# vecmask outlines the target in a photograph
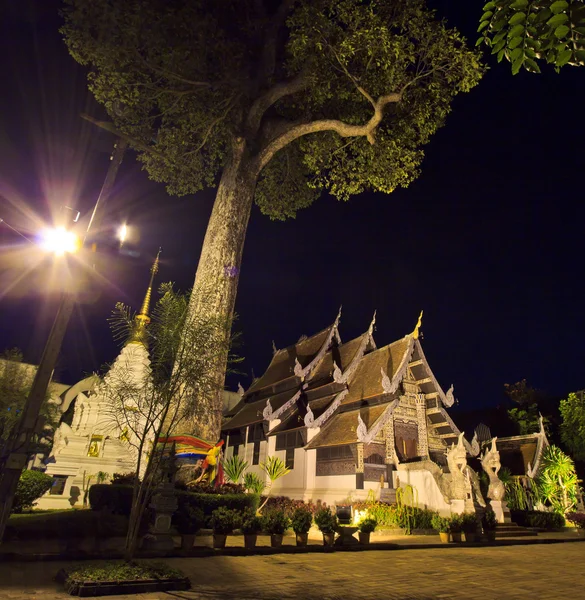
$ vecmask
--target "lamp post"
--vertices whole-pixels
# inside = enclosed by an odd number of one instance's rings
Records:
[[[10,514],[17,485],[22,471],[27,461],[33,436],[37,433],[40,409],[45,398],[49,384],[75,304],[75,294],[73,290],[64,292],[27,399],[19,422],[5,447],[5,451],[0,459],[0,544],[2,541],[6,524]],[[116,143],[104,183],[93,210],[92,216],[83,238],[77,242],[75,236],[63,228],[58,228],[44,236],[46,247],[59,256],[82,247],[86,241],[91,228],[97,224],[103,215],[103,208],[109,198],[118,171],[128,144],[126,140],[120,139]]]

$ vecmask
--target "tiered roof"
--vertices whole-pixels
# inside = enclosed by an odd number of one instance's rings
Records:
[[[306,448],[310,448],[371,441],[378,434],[398,406],[400,397],[404,392],[403,383],[406,378],[413,379],[427,400],[427,416],[437,438],[448,443],[459,435],[459,431],[444,409],[453,403],[452,389],[446,394],[439,385],[427,363],[418,336],[420,321],[412,333],[378,350],[373,337],[375,315],[367,331],[343,345],[338,330],[340,315],[327,329],[276,352],[267,370],[261,378],[255,381],[232,412],[223,429],[230,431],[265,421],[281,420],[267,434],[272,435],[286,431],[310,428],[321,428]]]

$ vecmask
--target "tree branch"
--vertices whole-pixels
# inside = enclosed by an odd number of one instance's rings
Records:
[[[259,172],[263,169],[277,152],[298,138],[313,133],[328,131],[336,132],[342,137],[366,137],[371,144],[375,144],[375,130],[382,120],[384,111],[387,104],[400,102],[401,98],[401,93],[391,93],[378,98],[374,105],[374,113],[368,122],[363,125],[352,125],[339,120],[331,119],[324,119],[293,126],[282,134],[271,141],[261,151],[258,156],[258,162]]]
[[[257,98],[250,109],[246,122],[246,131],[254,135],[258,132],[262,119],[266,111],[279,100],[287,96],[303,90],[309,86],[310,80],[308,72],[302,71],[297,76],[287,81],[277,83],[264,93]]]

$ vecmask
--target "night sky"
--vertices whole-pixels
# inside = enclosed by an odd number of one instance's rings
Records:
[[[341,334],[344,342],[364,332],[377,308],[376,342],[381,347],[410,332],[424,308],[423,343],[428,360],[444,389],[454,382],[461,409],[469,410],[501,403],[504,383],[526,378],[533,385],[557,396],[585,387],[582,342],[585,333],[583,259],[585,248],[583,194],[585,119],[585,70],[566,67],[559,76],[544,66],[544,74],[511,76],[509,63],[498,64],[488,56],[490,70],[476,89],[457,98],[446,124],[427,148],[420,178],[408,188],[389,195],[363,194],[344,204],[325,196],[293,220],[273,223],[254,208],[248,231],[237,302],[237,329],[242,332],[243,374],[228,379],[232,390],[239,381],[248,388],[252,369],[258,377],[270,362],[273,340],[280,349],[329,325],[343,304]],[[0,26],[0,217],[28,235],[60,204],[74,206],[85,215],[93,205],[106,172],[114,138],[79,118],[84,111],[102,118],[104,114],[86,89],[85,71],[70,58],[58,32],[58,0],[6,1]],[[116,300],[139,306],[145,290],[149,265],[159,245],[164,249],[159,281],[175,281],[179,289],[191,287],[214,195],[213,189],[192,197],[170,198],[162,185],[149,181],[132,154],[127,154],[105,220],[112,228],[126,219],[134,234],[131,246],[140,257],[109,255],[99,300],[79,307],[67,335],[56,375],[69,384],[115,358],[117,351],[106,320]],[[38,361],[56,307],[57,291],[49,282],[47,262],[15,283],[29,264],[30,245],[0,223],[0,349],[19,345],[30,363]],[[457,1],[434,2],[440,13],[474,42],[481,4]]]

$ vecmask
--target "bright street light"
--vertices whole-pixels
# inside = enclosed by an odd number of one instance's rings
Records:
[[[80,239],[72,232],[67,230],[63,227],[59,227],[52,229],[47,229],[41,232],[41,247],[47,251],[53,253],[57,256],[61,256],[67,253],[74,253],[80,248],[81,244]]]
[[[128,232],[128,228],[126,224],[122,224],[118,230],[117,235],[120,242],[120,245],[123,245],[126,240]]]

